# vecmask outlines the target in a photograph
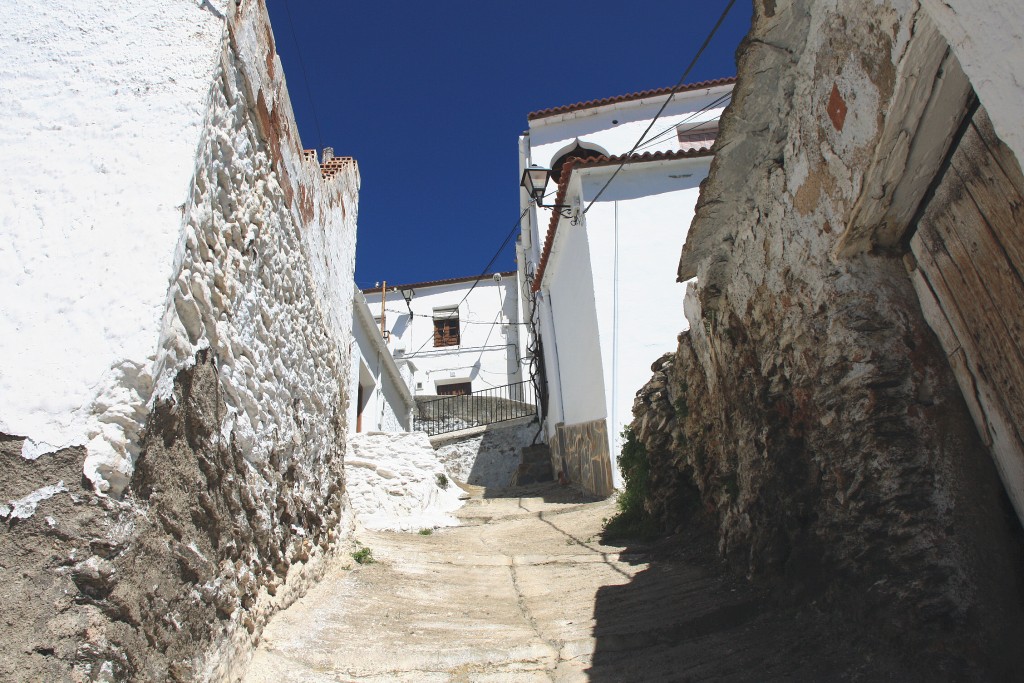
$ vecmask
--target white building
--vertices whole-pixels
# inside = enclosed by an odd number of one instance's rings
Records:
[[[529,129],[520,139],[520,172],[533,165],[553,169],[543,203],[561,205],[559,210],[538,207],[524,188],[521,193],[521,208],[527,211],[517,249],[520,282],[534,297],[524,303],[524,316],[531,315],[540,343],[547,388],[546,435],[552,447],[554,466],[593,493],[607,494],[622,482],[616,464],[622,428],[630,423],[634,393],[649,379],[651,362],[675,348],[677,335],[686,325],[683,313],[684,285],[676,282],[676,267],[703,180],[707,175],[719,116],[729,101],[733,78],[686,85],[675,94],[633,155],[628,154],[672,92],[669,88],[543,110],[529,114]]]
[[[382,297],[381,286],[363,290],[379,328],[382,316],[390,350],[396,359],[414,362],[413,389],[415,394],[443,395],[462,394],[519,382],[524,379],[519,351],[519,311],[516,272],[502,273],[399,285],[387,284],[387,292]],[[408,304],[402,291],[411,294]]]
[[[411,388],[416,364],[406,359],[394,360],[362,292],[356,289],[353,304],[353,334],[348,416],[349,433],[376,431],[391,432],[411,432],[415,405]]]

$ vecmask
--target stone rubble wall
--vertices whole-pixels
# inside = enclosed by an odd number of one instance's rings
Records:
[[[458,525],[458,520],[451,514],[462,505],[462,490],[448,479],[445,466],[424,432],[367,432],[350,436],[346,461],[347,489],[356,518],[365,527],[376,530],[412,531]]]
[[[180,242],[165,264],[171,275],[155,358],[145,365],[154,389],[145,410],[113,416],[127,427],[142,419],[136,459],[125,453],[96,469],[108,495],[98,495],[82,473],[92,452],[82,447],[65,448],[30,461],[21,458],[24,439],[5,436],[0,445],[5,462],[6,526],[1,535],[5,613],[14,616],[0,658],[0,677],[9,680],[237,680],[269,616],[292,602],[323,573],[327,560],[346,545],[354,523],[345,500],[344,463],[358,172],[353,162],[325,178],[318,163],[303,155],[264,4],[250,1],[226,7],[221,51],[211,72],[209,98],[181,220]]]
[[[510,486],[514,475],[521,461],[521,450],[531,445],[538,435],[539,427],[535,418],[523,418],[507,423],[498,423],[475,429],[471,432],[431,437],[431,442],[448,473],[464,483],[491,488],[504,488]]]
[[[1013,667],[1021,620],[1011,512],[942,351],[926,323],[899,254],[877,251],[837,258],[835,250],[880,135],[919,7],[910,1],[817,3],[806,0],[757,0],[752,31],[738,51],[739,78],[683,254],[679,278],[698,277],[686,294],[685,313],[690,329],[680,335],[678,350],[654,363],[654,378],[637,394],[633,427],[651,458],[649,511],[669,530],[705,514],[718,529],[720,552],[751,576],[770,577],[800,595],[809,595],[893,642],[926,671],[945,677],[1006,677]]]

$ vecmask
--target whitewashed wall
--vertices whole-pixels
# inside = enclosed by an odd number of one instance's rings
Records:
[[[675,270],[699,193],[699,183],[707,176],[711,157],[695,159],[630,164],[623,168],[614,182],[584,217],[590,244],[596,313],[603,364],[608,431],[613,455],[621,451],[621,430],[632,421],[632,407],[636,393],[650,378],[652,361],[676,348],[679,331],[689,328],[683,312],[685,285],[675,281]],[[594,197],[615,168],[605,167],[580,172],[584,202]]]
[[[567,223],[559,233],[548,263],[548,274],[544,282],[545,297],[542,305],[550,314],[552,334],[544,339],[546,356],[551,360],[550,367],[557,367],[557,386],[560,395],[553,395],[550,400],[557,403],[560,419],[548,421],[549,436],[556,422],[573,424],[607,417],[601,339],[596,310],[594,282],[599,275],[592,268],[592,236],[581,226],[571,226]],[[579,177],[573,179],[574,191],[579,189]]]
[[[0,359],[0,432],[26,438],[23,453],[29,458],[64,447],[91,443],[90,452],[115,460],[134,458],[135,442],[153,388],[152,371],[174,253],[180,237],[189,184],[206,116],[211,74],[220,58],[226,3],[218,1],[203,8],[194,2],[143,0],[130,6],[110,0],[82,3],[42,0],[31,5],[0,3],[4,60],[0,64],[0,145],[3,149],[4,202],[0,202],[0,302],[0,339],[6,340]],[[99,486],[104,486],[93,462],[88,475]]]
[[[49,674],[24,673],[28,679],[128,680],[131,672],[167,672],[186,680],[236,679],[264,623],[317,579],[347,537],[343,464],[359,172],[352,162],[327,179],[317,164],[304,156],[265,6],[260,2],[229,3],[153,0],[131,3],[48,1],[0,8],[4,62],[0,69],[0,143],[4,147],[7,201],[0,203],[0,345],[0,429],[29,461],[19,460],[20,472],[40,471],[58,461],[72,463],[40,510],[56,528],[80,530],[46,537],[47,524],[30,514],[0,541],[6,561],[1,578],[17,575],[38,587],[20,592],[31,607],[8,602],[6,609],[34,616],[9,627],[28,631],[0,643],[4,666],[44,666]],[[83,594],[74,573],[103,566],[104,597]],[[48,655],[24,649],[21,637],[55,644]],[[53,590],[60,600],[40,600],[38,590]],[[10,552],[10,545],[47,552]]]
[[[611,155],[625,154],[631,149],[664,102],[665,95],[569,112],[530,121],[528,135],[520,139],[520,170],[532,164],[548,167],[560,156],[574,147],[577,139],[585,146],[594,147]],[[731,91],[732,85],[723,85],[675,95],[648,135],[648,140],[663,131],[683,123],[684,128],[717,121],[728,102],[728,98],[704,112],[697,112]],[[539,260],[552,210],[530,208],[531,233],[527,255],[535,263]],[[660,152],[680,149],[676,134],[672,132],[645,146],[639,152]],[[526,208],[526,195],[521,192],[521,210]],[[553,182],[547,188],[550,193],[555,190]],[[553,195],[545,201],[552,203]]]
[[[410,385],[412,377],[408,363],[404,364],[404,371],[397,366],[375,323],[373,316],[362,293],[356,289],[354,303],[352,368],[350,374],[348,420],[348,428],[350,435],[357,431],[358,400],[359,386],[363,384],[363,404],[360,431],[364,432],[375,431],[398,432],[411,430],[414,402]]]
[[[683,306],[685,286],[676,282],[676,266],[699,193],[699,183],[707,176],[711,157],[628,163],[577,226],[562,218],[545,270],[537,318],[542,336],[550,397],[546,425],[546,438],[553,439],[557,422],[569,425],[605,419],[613,462],[621,448],[621,429],[632,421],[632,406],[636,391],[649,379],[651,362],[675,348],[678,332],[686,327]],[[664,101],[664,96],[556,115],[531,121],[529,133],[520,138],[520,168],[533,164],[548,166],[578,141],[613,155],[628,153]],[[703,112],[695,113],[732,89],[727,85],[676,95],[648,137],[686,121],[684,128],[717,120],[729,99]],[[539,264],[552,210],[530,206],[517,248],[521,280]],[[587,207],[616,168],[612,166],[575,169],[563,203]],[[674,131],[641,151],[650,152],[679,150],[679,141]],[[621,484],[620,472],[613,466],[613,483]],[[527,197],[522,192],[522,208],[527,209]]]
[[[518,360],[519,330],[517,283],[515,274],[505,274],[498,284],[488,275],[470,292],[472,281],[438,285],[416,286],[411,308],[414,315],[409,316],[409,308],[399,292],[388,284],[385,327],[390,331],[389,347],[397,357],[410,360],[415,364],[414,389],[415,394],[436,394],[438,385],[470,381],[474,391],[521,381],[522,374]],[[461,344],[456,347],[435,348],[433,344],[433,310],[458,305],[459,309]],[[381,316],[381,292],[366,292],[370,309],[375,317]]]

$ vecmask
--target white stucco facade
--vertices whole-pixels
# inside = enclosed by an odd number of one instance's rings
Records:
[[[415,394],[438,394],[448,385],[468,383],[473,391],[502,386],[523,380],[519,352],[519,310],[516,272],[507,272],[483,276],[478,282],[476,277],[401,285],[387,284],[385,312],[385,327],[388,332],[387,346],[398,361],[411,361],[415,367],[412,387]],[[435,318],[447,318],[458,322],[458,345],[435,346]],[[364,290],[372,315],[380,321],[382,307],[382,294],[379,288]],[[410,286],[415,292],[409,306],[399,290]]]
[[[728,103],[732,85],[727,83],[676,94],[645,140],[655,140],[622,167],[612,184],[600,192],[619,165],[601,157],[575,166],[559,185],[549,182],[546,202],[566,205],[568,215],[552,221],[552,210],[532,205],[525,191],[521,192],[522,209],[530,208],[517,246],[522,286],[536,291],[533,301],[524,301],[524,317],[532,315],[541,342],[549,396],[545,424],[546,438],[554,438],[556,424],[573,425],[605,420],[615,486],[622,484],[615,462],[619,453],[622,429],[632,421],[632,406],[636,391],[650,378],[650,363],[676,347],[678,333],[687,326],[683,311],[685,285],[676,281],[676,267],[703,180],[709,174],[711,153],[680,141],[679,133],[707,132],[709,147],[721,112]],[[665,100],[665,94],[533,118],[528,133],[520,138],[520,170],[532,164],[550,168],[575,145],[612,156],[628,153]]]
[[[348,427],[350,433],[377,431],[388,432],[406,432],[412,429],[412,417],[415,405],[411,388],[415,364],[408,360],[395,361],[383,338],[362,292],[357,289],[354,297],[353,334],[351,368],[349,387]]]

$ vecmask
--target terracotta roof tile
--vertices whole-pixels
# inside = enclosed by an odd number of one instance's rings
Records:
[[[554,204],[563,204],[572,171],[578,168],[589,168],[630,163],[696,158],[713,156],[712,150],[706,148],[656,152],[649,152],[631,156],[623,155],[608,157],[602,156],[585,159],[571,158],[563,164],[561,177],[556,194]],[[561,216],[557,211],[553,211],[549,223],[540,260],[532,286],[532,291],[539,291],[550,255]]]
[[[506,271],[508,272],[490,273],[481,275],[452,278],[430,281],[400,284],[388,284],[389,288],[399,289],[404,287],[419,288],[452,284],[488,279],[492,278],[496,274],[510,277],[516,275],[518,271]],[[379,293],[381,290],[381,286],[371,288],[363,289],[363,294]]]
[[[637,92],[629,94],[582,102],[539,110],[529,113],[527,117],[529,121],[574,111],[600,107],[612,104],[665,95],[673,91],[673,87],[662,88]],[[724,85],[730,85],[736,82],[736,77],[728,77],[685,84],[677,89],[676,92],[686,92]]]

